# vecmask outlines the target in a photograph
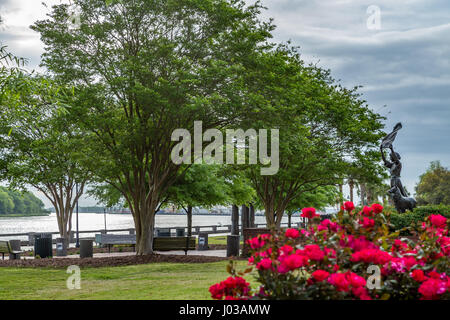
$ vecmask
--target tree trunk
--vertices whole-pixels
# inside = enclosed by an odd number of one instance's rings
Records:
[[[134,207],[135,212],[132,213],[135,215],[136,237],[136,255],[149,255],[153,254],[153,244],[155,220],[155,212],[158,206],[158,201],[152,198],[148,205],[144,198],[144,201],[141,202],[139,207]]]
[[[255,228],[255,209],[253,204],[250,204],[249,219],[250,220],[249,225],[250,228]]]
[[[341,184],[339,184],[339,209],[343,206],[343,185]]]
[[[362,206],[363,206],[367,205],[366,196],[367,198],[366,187],[365,183],[360,183],[361,202]]]
[[[187,236],[190,237],[192,236],[192,206],[188,206],[186,213],[187,213]]]
[[[239,235],[239,209],[237,205],[232,205],[232,217],[231,215],[232,225],[231,234],[234,235]]]
[[[350,197],[350,201],[353,202],[354,202],[354,183],[353,179],[350,179],[349,181]]]
[[[264,206],[265,211],[266,223],[267,228],[276,228],[275,217],[275,212],[273,203],[265,203]]]
[[[249,228],[249,209],[246,205],[242,205],[241,210],[241,233],[243,236],[244,232],[244,229]]]
[[[291,219],[292,213],[288,213],[288,228],[291,228]]]

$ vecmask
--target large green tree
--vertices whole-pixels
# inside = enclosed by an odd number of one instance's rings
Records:
[[[323,70],[315,66],[306,66],[300,58],[296,48],[281,46],[271,52],[264,52],[253,60],[258,67],[248,75],[246,84],[259,94],[254,96],[255,115],[246,128],[270,128],[279,130],[279,170],[273,175],[261,175],[260,170],[264,165],[248,166],[247,171],[253,187],[265,209],[267,225],[279,228],[284,213],[291,201],[305,193],[309,193],[320,187],[339,184],[348,167],[348,160],[353,159],[358,152],[366,152],[375,147],[382,134],[381,116],[373,112],[360,97],[356,90],[344,88],[330,76],[329,71]],[[274,151],[270,140],[269,145],[269,153]]]
[[[38,76],[34,76],[24,73],[17,73],[17,79],[12,78],[9,82],[20,83],[20,86],[11,86],[8,92],[2,100],[0,119],[0,177],[9,183],[12,188],[23,189],[30,185],[42,192],[55,208],[60,235],[68,241],[72,225],[72,214],[76,203],[82,194],[90,175],[81,165],[87,150],[84,135],[66,116],[65,108],[57,101],[64,100],[65,90],[52,81]]]
[[[77,87],[70,112],[83,129],[91,132],[92,160],[90,167],[96,174],[99,182],[106,181],[120,191],[130,206],[135,222],[137,241],[137,254],[152,254],[155,213],[167,190],[180,175],[180,164],[171,161],[171,151],[178,142],[170,140],[174,130],[181,128],[192,131],[194,120],[202,121],[203,130],[211,128],[221,129],[246,112],[245,103],[247,96],[243,90],[242,79],[246,73],[244,63],[259,48],[265,46],[273,25],[257,20],[261,5],[246,6],[243,0],[133,0],[127,1],[75,0],[74,4],[79,7],[81,26],[68,29],[67,22],[69,17],[67,5],[54,6],[48,19],[36,22],[33,29],[39,32],[46,47],[42,64],[56,77]]]
[[[38,214],[47,212],[44,208],[44,203],[39,199],[31,193],[27,191],[23,192],[20,192],[3,187],[0,187],[0,214],[19,214],[23,215],[30,214]]]
[[[209,208],[216,205],[226,204],[228,201],[228,185],[226,184],[224,176],[220,175],[220,167],[211,165],[196,164],[187,169],[186,173],[181,176],[168,190],[165,195],[165,202],[181,207],[186,212],[187,218],[188,237],[192,235],[192,213],[194,207],[204,207]]]
[[[419,204],[441,204],[450,205],[450,170],[449,170],[441,165],[440,161],[432,161],[430,166],[425,173],[420,176],[420,180],[415,189],[416,193],[417,200]]]

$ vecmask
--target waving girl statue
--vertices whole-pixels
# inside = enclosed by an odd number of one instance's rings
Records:
[[[391,177],[390,183],[391,187],[389,193],[393,198],[397,211],[401,212],[405,212],[406,209],[412,210],[416,205],[416,201],[412,198],[408,198],[408,194],[404,188],[400,179],[401,176],[402,164],[400,161],[401,157],[399,153],[395,152],[393,147],[393,143],[396,137],[397,133],[402,127],[402,123],[397,123],[394,128],[392,132],[387,135],[382,141],[380,148],[381,153],[383,161],[386,167],[389,168]],[[390,162],[386,159],[384,151],[385,148],[390,148]]]

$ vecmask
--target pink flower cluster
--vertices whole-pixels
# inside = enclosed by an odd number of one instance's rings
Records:
[[[440,215],[431,215],[425,221],[418,241],[402,239],[390,234],[386,227],[389,223],[381,205],[366,206],[357,214],[353,214],[355,208],[352,202],[345,202],[341,213],[336,219],[319,221],[314,208],[304,208],[301,215],[312,220],[312,224],[306,229],[301,230],[290,228],[282,232],[260,235],[248,241],[253,251],[248,261],[250,266],[255,266],[259,274],[260,288],[254,292],[253,297],[263,299],[272,298],[279,299],[296,297],[300,299],[355,299],[368,300],[382,297],[422,299],[435,299],[450,298],[450,277],[446,273],[450,267],[450,242],[447,219]],[[243,278],[231,277],[224,281],[211,287],[210,291],[214,299],[247,298],[251,296],[248,285]],[[383,287],[375,290],[367,289],[368,266],[375,266],[379,268]]]
[[[248,282],[246,282],[244,278],[240,277],[230,277],[225,280],[221,282],[210,287],[209,290],[213,299],[221,300],[225,297],[225,300],[233,300],[238,296],[242,298],[246,297],[250,291],[250,287]]]

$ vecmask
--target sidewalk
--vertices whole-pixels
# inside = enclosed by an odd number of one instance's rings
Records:
[[[187,256],[199,256],[222,257],[226,257],[226,250],[201,250],[203,251],[195,250],[191,250],[187,252]],[[127,256],[132,256],[137,254],[134,252],[115,252],[113,253],[94,253],[93,257],[96,258],[116,257]],[[156,254],[175,255],[185,255],[185,251],[155,251]],[[66,258],[72,258],[76,259],[80,258],[79,254],[74,255],[70,255],[63,257],[54,256],[53,258],[57,259]],[[22,256],[21,259],[34,259],[34,257],[26,256]],[[5,255],[5,260],[9,260],[9,255]]]

